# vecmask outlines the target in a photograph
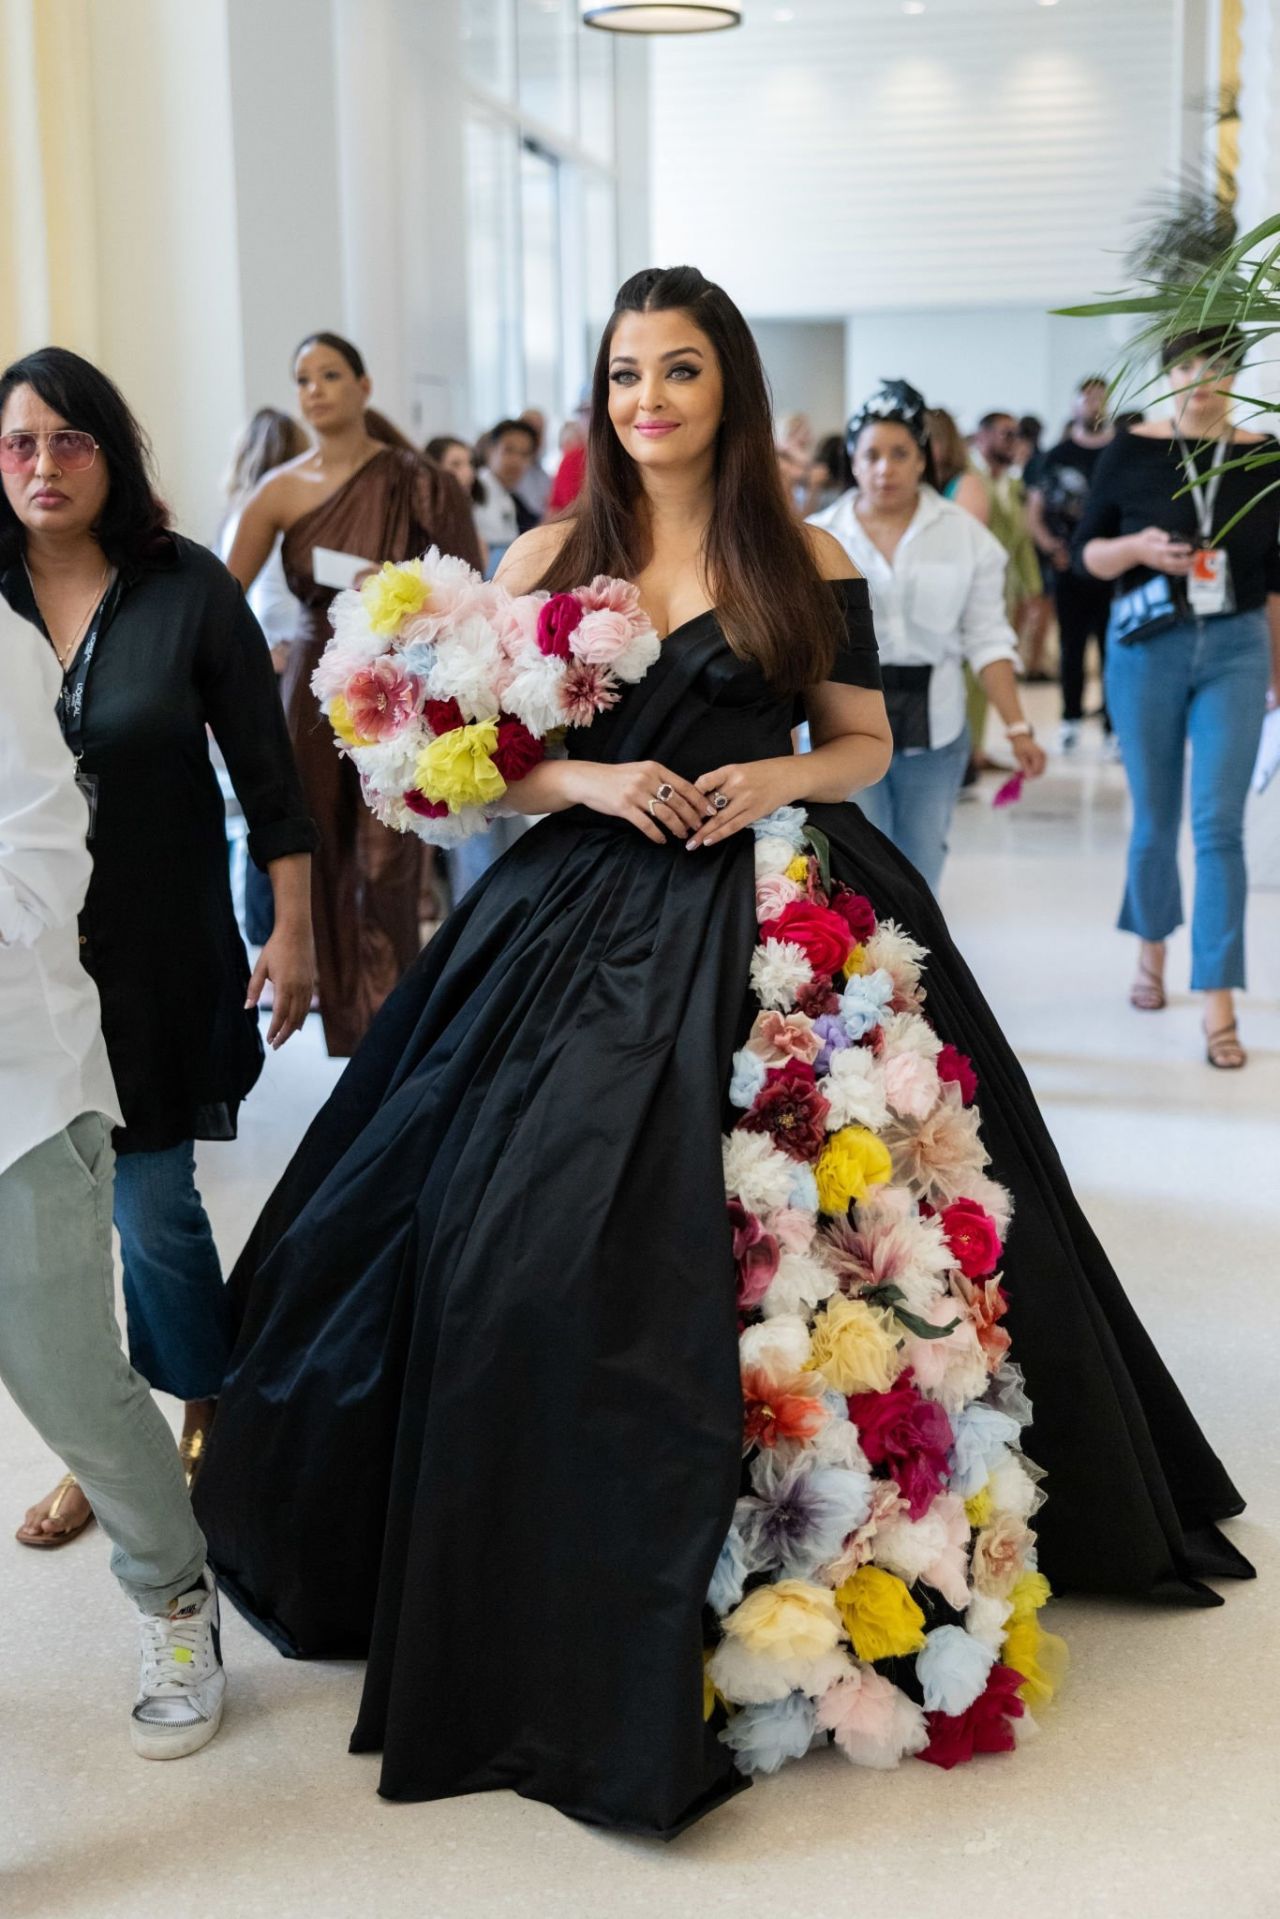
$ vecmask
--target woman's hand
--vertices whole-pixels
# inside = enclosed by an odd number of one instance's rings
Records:
[[[572,768],[573,800],[603,815],[627,820],[654,842],[664,845],[667,837],[663,827],[682,840],[699,827],[714,810],[694,785],[656,761],[646,761],[616,765],[593,762],[565,763]],[[670,793],[664,801],[656,799],[660,790]]]
[[[1046,754],[1032,734],[1014,736],[1009,742],[1019,771],[1024,777],[1035,779],[1044,773],[1047,763]]]
[[[274,1049],[283,1045],[303,1024],[310,1009],[316,978],[314,947],[309,921],[299,927],[278,925],[261,952],[250,980],[245,1009],[256,1009],[265,983],[270,980],[273,987],[272,1016],[266,1043]]]
[[[711,817],[687,843],[687,851],[717,843],[796,799],[797,758],[790,757],[727,765],[701,776],[696,785],[699,794],[709,799],[718,794],[729,803],[713,813]]]
[[[1179,576],[1185,575],[1190,571],[1195,551],[1187,541],[1153,525],[1131,537],[1131,547],[1136,557],[1134,562],[1168,575]]]

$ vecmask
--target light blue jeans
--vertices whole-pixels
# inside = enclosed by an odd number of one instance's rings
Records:
[[[1183,902],[1177,861],[1188,744],[1190,748],[1190,813],[1195,859],[1195,888],[1191,932],[1193,990],[1235,989],[1245,986],[1244,929],[1247,885],[1243,845],[1243,814],[1264,715],[1270,664],[1267,614],[1261,609],[1232,616],[1186,620],[1147,641],[1107,648],[1106,699],[1122,752],[1133,806],[1126,886],[1118,927],[1152,943],[1164,940],[1183,922]]]
[[[196,1186],[194,1144],[186,1142],[165,1151],[121,1154],[116,1163],[115,1224],[120,1234],[130,1358],[152,1388],[186,1401],[218,1397],[233,1345],[229,1302],[210,1223]]]
[[[144,1381],[125,1359],[115,1314],[111,1239],[113,1154],[109,1126],[92,1112],[33,1149],[0,1175],[0,1378],[42,1439],[76,1475],[113,1546],[112,1569],[125,1591],[143,1611],[158,1613],[197,1584],[205,1559],[205,1542],[193,1515],[175,1442]]]
[[[867,818],[905,854],[936,894],[946,856],[950,824],[969,758],[970,742],[967,726],[955,740],[940,748],[908,753],[895,753],[887,773],[878,782],[853,796]]]

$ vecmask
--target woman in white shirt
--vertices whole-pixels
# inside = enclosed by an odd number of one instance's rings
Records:
[[[1021,708],[1015,679],[1016,637],[1004,613],[1005,552],[993,536],[964,509],[941,497],[935,487],[924,398],[905,381],[888,381],[848,421],[847,442],[853,464],[854,487],[812,520],[835,535],[868,580],[895,750],[888,774],[856,797],[866,816],[902,850],[936,891],[946,853],[948,829],[969,755],[963,668],[967,662],[979,676],[1002,720],[1020,772],[1034,778],[1044,771],[1045,757]]]

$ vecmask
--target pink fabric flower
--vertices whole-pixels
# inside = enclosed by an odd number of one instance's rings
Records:
[[[803,1014],[785,1015],[775,1010],[765,1010],[756,1017],[746,1047],[771,1066],[779,1065],[788,1059],[796,1059],[810,1065],[816,1061],[822,1042],[811,1021]]]
[[[416,788],[410,788],[402,796],[403,802],[407,809],[420,817],[431,819],[446,817],[450,810],[446,802],[432,802]]]
[[[750,1312],[759,1305],[777,1273],[780,1256],[779,1244],[758,1217],[748,1211],[737,1198],[729,1198],[728,1207],[733,1234],[733,1251],[737,1269],[737,1300],[740,1312]]]
[[[794,1208],[779,1208],[768,1215],[766,1224],[783,1251],[795,1253],[807,1253],[816,1235],[816,1219],[813,1213]]]
[[[573,660],[567,669],[560,691],[561,704],[568,724],[587,727],[599,713],[615,706],[620,696],[619,682],[606,666],[589,664],[581,660]]]
[[[572,637],[572,653],[579,660],[595,666],[611,666],[632,642],[634,635],[631,623],[624,613],[605,609],[584,614]]]
[[[889,1106],[900,1116],[924,1120],[933,1109],[939,1096],[939,1079],[933,1063],[914,1053],[900,1053],[886,1061],[884,1068],[885,1096]]]
[[[394,736],[414,718],[417,689],[417,682],[390,657],[382,657],[354,674],[347,683],[345,695],[350,724],[356,733],[365,740],[384,741]]]
[[[779,916],[786,906],[802,898],[802,892],[798,884],[782,875],[772,875],[757,881],[755,891],[757,920],[762,924]]]
[[[939,1077],[944,1083],[953,1082],[958,1086],[963,1105],[967,1106],[971,1104],[978,1090],[979,1081],[970,1058],[959,1050],[954,1044],[947,1042],[942,1048],[935,1064]]]
[[[578,589],[576,596],[585,614],[605,611],[623,615],[628,622],[632,638],[649,629],[649,617],[641,610],[639,590],[634,583],[598,574],[589,586]]]
[[[994,1273],[1004,1249],[995,1222],[982,1206],[972,1199],[960,1197],[944,1208],[940,1215],[943,1233],[961,1271],[967,1279],[976,1280]]]
[[[872,1465],[884,1465],[906,1500],[911,1518],[921,1518],[945,1482],[954,1435],[950,1420],[941,1406],[920,1396],[911,1369],[907,1367],[887,1392],[849,1396],[848,1413],[857,1427],[862,1446]]]
[[[558,593],[549,597],[539,610],[537,619],[536,638],[539,650],[545,655],[565,659],[570,658],[572,637],[584,617],[577,598],[569,593]]]

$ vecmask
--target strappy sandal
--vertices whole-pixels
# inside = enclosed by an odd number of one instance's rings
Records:
[[[1163,1010],[1167,1003],[1162,969],[1158,972],[1140,959],[1138,974],[1129,992],[1129,1004],[1137,1010],[1148,1012]]]
[[[1238,1038],[1237,1023],[1234,1019],[1211,1033],[1205,1032],[1207,1063],[1218,1070],[1231,1071],[1242,1069],[1247,1063],[1247,1055]]]
[[[91,1508],[83,1520],[58,1532],[29,1531],[25,1526],[16,1530],[15,1537],[18,1543],[34,1549],[49,1550],[60,1548],[70,1543],[94,1523],[95,1516]],[[59,1482],[54,1492],[47,1516],[51,1521],[59,1518],[68,1494],[80,1484],[73,1474],[67,1473]]]

